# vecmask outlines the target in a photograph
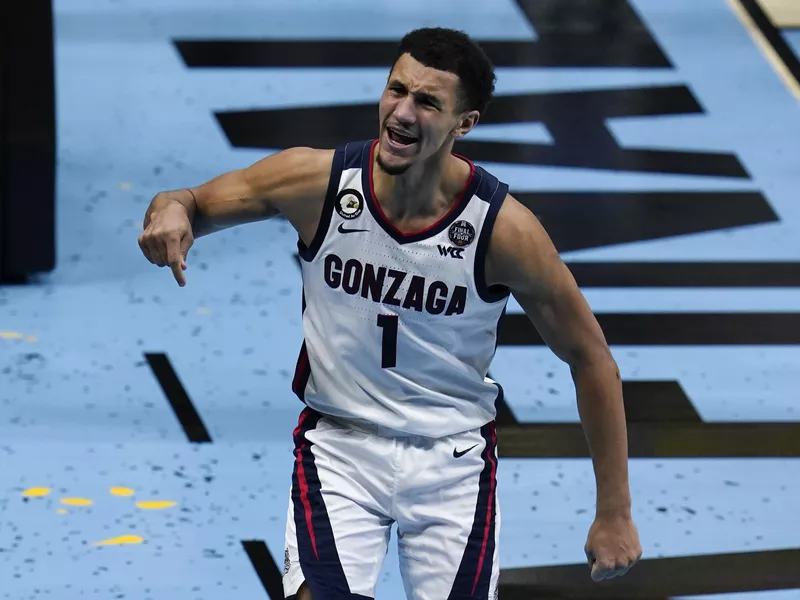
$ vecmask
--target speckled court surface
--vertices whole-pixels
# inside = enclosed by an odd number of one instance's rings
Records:
[[[27,286],[0,286],[0,598],[210,600],[271,598],[257,563],[270,556],[282,570],[284,529],[292,462],[292,431],[302,407],[289,388],[301,342],[300,285],[293,230],[280,221],[245,226],[198,240],[190,255],[185,289],[142,257],[136,243],[145,209],[155,192],[196,184],[228,169],[244,166],[290,143],[322,143],[329,138],[291,119],[280,131],[263,127],[302,107],[325,119],[347,119],[347,105],[373,106],[380,94],[387,70],[366,57],[340,65],[325,43],[395,41],[410,28],[434,24],[462,28],[479,40],[539,48],[520,63],[498,61],[498,101],[470,138],[467,153],[542,210],[567,263],[580,265],[585,296],[601,316],[625,382],[676,382],[703,423],[800,423],[800,95],[773,65],[728,0],[633,0],[608,3],[627,20],[618,29],[633,40],[620,59],[585,50],[606,45],[617,21],[570,0],[559,17],[529,3],[406,0],[402,3],[238,0],[224,4],[205,0],[57,0],[55,9],[58,122],[58,268]],[[723,447],[718,457],[633,456],[631,483],[645,558],[800,549],[800,457],[759,455],[756,440],[752,451]],[[498,475],[503,517],[501,567],[509,568],[581,563],[595,496],[591,466],[586,458],[501,458]],[[491,373],[506,389],[508,405],[518,423],[577,423],[577,410],[568,369],[543,346],[509,337],[499,347]],[[309,42],[304,49],[258,58],[241,49],[216,59],[213,40]],[[393,543],[376,594],[382,600],[404,598]],[[760,600],[800,599],[800,582],[793,588],[712,596]],[[542,117],[540,100],[548,95],[570,99],[569,107]],[[509,124],[502,113],[509,106],[528,107],[529,120]],[[172,403],[182,390],[196,413],[179,415]],[[800,53],[798,30],[780,33]],[[650,266],[667,279],[655,285],[646,282]],[[596,23],[582,39],[580,24]],[[521,311],[512,300],[509,317]]]

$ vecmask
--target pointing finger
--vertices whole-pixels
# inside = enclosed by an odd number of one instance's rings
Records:
[[[179,262],[175,264],[171,265],[172,271],[175,278],[180,287],[184,287],[186,284],[186,280],[185,276],[183,272],[182,266]]]
[[[172,235],[166,239],[167,251],[167,262],[169,265],[178,284],[182,287],[186,284],[182,266],[184,263],[183,257],[181,253],[180,238]]]

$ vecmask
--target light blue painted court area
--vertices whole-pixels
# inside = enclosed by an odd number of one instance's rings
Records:
[[[173,39],[397,39],[414,27],[436,25],[461,28],[480,40],[535,40],[537,35],[515,4],[506,0],[301,1],[253,0],[55,0],[57,124],[57,269],[27,285],[0,287],[0,599],[259,600],[268,597],[240,542],[263,539],[281,569],[292,466],[292,436],[302,405],[290,390],[301,339],[301,277],[295,260],[296,234],[286,223],[275,221],[243,226],[199,239],[189,254],[186,288],[142,257],[137,242],[146,208],[156,192],[196,185],[228,170],[246,166],[272,152],[233,148],[213,115],[221,111],[336,105],[378,101],[387,72],[377,68],[186,68]],[[750,179],[481,162],[516,191],[761,191],[778,218],[775,222],[567,252],[562,257],[576,261],[800,261],[800,105],[725,0],[631,0],[631,4],[675,68],[498,68],[497,95],[686,84],[703,108],[703,114],[608,119],[608,129],[621,147],[735,153]],[[800,458],[630,459],[632,505],[646,558],[800,548]],[[710,346],[611,346],[624,381],[677,380],[705,422],[800,421],[800,345]],[[501,459],[498,470],[502,569],[586,562],[583,547],[593,515],[594,480],[589,459]],[[799,288],[591,288],[583,291],[595,312],[796,312],[800,306]],[[520,422],[578,422],[570,370],[545,347],[499,346],[491,371]],[[166,353],[214,443],[191,445],[146,360],[146,353]],[[477,126],[473,139],[554,143],[546,125]],[[376,594],[380,600],[404,599],[394,535]],[[735,600],[800,600],[800,589],[707,596]],[[784,33],[800,55],[800,31]],[[512,299],[508,312],[522,312]]]
[[[795,55],[800,59],[800,29],[793,29],[791,30],[786,30],[782,32],[783,36],[790,45],[794,51]]]

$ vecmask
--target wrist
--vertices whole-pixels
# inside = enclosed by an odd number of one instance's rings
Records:
[[[625,516],[630,517],[632,501],[630,492],[627,486],[619,486],[619,488],[614,490],[606,490],[600,489],[597,496],[596,507],[596,512],[598,515],[619,516]]]
[[[162,192],[156,195],[151,204],[151,210],[155,212],[159,212],[169,207],[178,206],[182,207],[190,217],[194,214],[197,204],[193,192],[187,188],[168,192]]]
[[[632,519],[632,512],[629,506],[628,508],[600,509],[596,510],[595,518],[600,519],[606,519],[610,520],[617,519]]]

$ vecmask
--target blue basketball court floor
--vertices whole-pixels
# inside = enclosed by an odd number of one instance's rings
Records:
[[[498,67],[497,100],[459,149],[501,178],[542,219],[604,328],[624,380],[631,435],[631,486],[644,557],[611,597],[676,597],[784,600],[800,598],[800,89],[800,31],[781,23],[757,0],[366,1],[56,0],[55,9],[58,144],[57,199],[58,268],[24,285],[0,286],[0,599],[278,600],[292,457],[292,432],[302,406],[289,387],[301,342],[300,281],[293,230],[280,220],[241,227],[199,239],[189,255],[186,288],[142,257],[137,244],[145,209],[156,192],[194,185],[291,145],[324,145],[373,136],[392,45],[408,30],[429,24],[461,28],[483,43]],[[499,417],[502,597],[517,587],[533,598],[548,586],[570,597],[594,598],[611,591],[589,580],[582,547],[593,515],[594,479],[580,434],[574,390],[567,368],[540,342],[513,299],[504,318],[492,374],[507,391]],[[376,594],[382,600],[404,598],[393,539]]]

